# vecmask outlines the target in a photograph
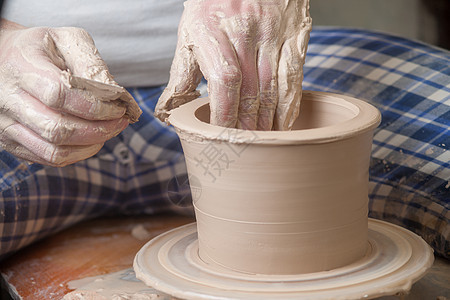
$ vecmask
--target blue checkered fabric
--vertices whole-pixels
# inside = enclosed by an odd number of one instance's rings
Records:
[[[422,236],[435,250],[439,254],[450,259],[450,227],[449,223],[450,191],[450,91],[450,52],[406,39],[389,35],[352,29],[322,28],[315,28],[311,36],[304,72],[303,88],[344,94],[368,101],[378,108],[382,114],[382,123],[375,132],[370,172],[369,209],[371,217],[388,221],[405,227]]]
[[[448,149],[450,145],[450,52],[420,43],[384,34],[351,29],[333,28],[313,28],[304,71],[304,89],[324,91],[345,94],[367,100],[382,111],[383,121],[375,133],[370,175],[370,216],[401,225],[421,235],[442,256],[450,258],[449,242],[450,156]],[[0,252],[1,258],[39,239],[82,220],[108,214],[130,214],[153,213],[174,210],[185,213],[191,213],[189,192],[186,183],[186,171],[179,141],[172,129],[153,118],[152,111],[163,88],[130,89],[144,112],[139,122],[130,126],[118,136],[107,142],[102,150],[92,158],[63,168],[46,167],[36,164],[28,165],[4,151],[0,152]]]

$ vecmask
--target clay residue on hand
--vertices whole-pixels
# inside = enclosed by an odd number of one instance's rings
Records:
[[[62,71],[61,76],[62,82],[66,84],[69,88],[76,88],[85,90],[91,93],[93,97],[102,101],[109,101],[116,100],[118,105],[126,106],[126,113],[131,123],[137,122],[142,112],[136,102],[128,91],[116,83],[113,77],[110,73],[106,64],[102,59],[91,37],[86,31],[73,28],[64,27],[62,28],[55,28],[49,31],[49,40],[53,40],[52,47],[47,47],[49,56]],[[89,80],[89,84],[84,83],[80,80],[76,81],[70,77],[74,75]],[[77,47],[73,46],[74,41],[90,41],[92,42],[77,43]],[[110,98],[113,91],[117,97]],[[117,88],[121,88],[121,92],[117,92]]]
[[[290,130],[298,116],[302,94],[303,67],[312,21],[309,14],[309,0],[265,1],[258,0],[224,1],[214,0],[209,1],[191,0],[185,2],[185,10],[181,20],[178,35],[178,43],[170,74],[170,80],[156,107],[155,115],[164,121],[173,109],[197,97],[196,87],[201,74],[207,79],[210,102],[210,124],[234,128],[265,131],[274,130]]]
[[[110,76],[101,76],[94,80],[94,75],[90,78],[79,77],[72,75],[70,71],[66,70],[61,72],[61,80],[67,87],[81,89],[86,91],[96,99],[107,102],[116,101],[118,105],[122,105],[126,107],[126,111],[125,115],[129,118],[131,124],[137,122],[142,112],[137,103],[129,92],[125,88],[120,86],[111,79]]]
[[[195,89],[201,81],[201,74],[199,71],[199,67],[193,55],[192,49],[188,47],[183,47],[176,50],[182,55],[175,55],[170,72],[170,78],[179,78],[183,76],[184,80],[177,83],[171,84],[168,85],[161,96],[155,108],[155,116],[163,122],[168,118],[171,110],[199,97],[201,93]],[[197,76],[184,76],[186,73],[197,74]],[[185,53],[183,55],[179,52]]]

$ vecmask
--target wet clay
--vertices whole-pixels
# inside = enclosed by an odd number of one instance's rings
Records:
[[[162,295],[155,290],[148,288],[135,278],[133,271],[129,269],[126,269],[121,271],[103,275],[84,278],[72,281],[68,283],[70,289],[74,289],[76,290],[65,295],[63,300],[144,300],[169,300],[173,298]]]
[[[368,247],[367,229],[368,199],[368,173],[373,131],[380,122],[380,112],[366,102],[349,97],[335,94],[316,92],[304,92],[300,116],[291,131],[251,131],[220,127],[209,124],[208,99],[197,100],[174,110],[169,118],[181,139],[189,175],[199,181],[200,195],[194,202],[197,225],[200,258],[234,271],[256,274],[298,274],[331,270],[348,265],[362,258]]]
[[[303,274],[282,275],[270,274],[254,274],[235,271],[199,257],[196,223],[189,224],[164,233],[148,242],[137,254],[134,261],[136,276],[149,286],[154,287],[163,292],[181,299],[245,299],[249,300],[298,299],[339,299],[343,300],[364,299],[371,299],[387,295],[402,295],[407,294],[413,283],[421,278],[433,262],[433,251],[423,239],[404,228],[378,220],[369,219],[368,244],[367,251],[364,257],[354,263],[328,271]]]
[[[125,88],[118,85],[113,81],[107,77],[106,77],[104,81],[99,81],[87,78],[75,76],[68,71],[62,71],[61,76],[63,83],[70,88],[74,88],[84,90],[91,97],[107,102],[115,101],[127,108],[125,114],[131,123],[137,122],[142,112],[137,103],[131,95]]]

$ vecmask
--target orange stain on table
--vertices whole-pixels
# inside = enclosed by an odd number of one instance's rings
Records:
[[[4,261],[0,265],[0,271],[11,286],[15,288],[22,299],[60,299],[71,291],[68,287],[68,282],[86,277],[106,274],[132,267],[133,260],[136,253],[147,241],[138,238],[131,233],[136,226],[144,227],[150,238],[171,229],[194,221],[194,219],[182,215],[165,215],[98,219],[84,222],[74,226],[39,242],[31,245]]]

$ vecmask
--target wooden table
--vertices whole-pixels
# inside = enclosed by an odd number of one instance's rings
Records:
[[[77,279],[120,271],[131,267],[135,254],[149,239],[168,230],[194,221],[193,218],[176,215],[159,215],[155,216],[119,218],[106,218],[84,222],[61,232],[26,248],[4,262],[0,266],[0,270],[9,285],[14,287],[20,297],[25,300],[60,299],[67,293],[71,291],[68,287],[68,282]]]
[[[153,237],[168,230],[194,221],[193,218],[176,215],[159,215],[157,216],[113,218],[105,218],[84,222],[39,242],[21,251],[0,265],[0,270],[4,277],[15,294],[25,300],[32,299],[60,299],[72,290],[67,285],[71,281],[88,277],[113,273],[131,268],[134,257],[138,250],[149,240]],[[408,300],[431,299],[450,299],[450,263],[443,259],[437,259],[433,267],[428,274],[413,286],[411,294],[403,298]],[[392,296],[381,298],[385,300],[400,298]]]

